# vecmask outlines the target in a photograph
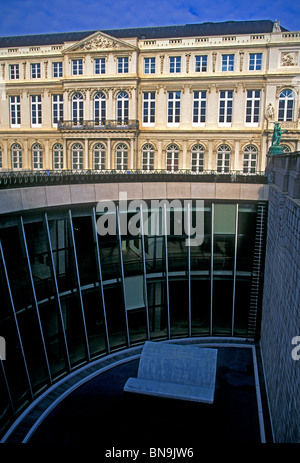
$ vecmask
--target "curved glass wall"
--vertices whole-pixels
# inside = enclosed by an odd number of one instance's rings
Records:
[[[0,265],[1,287],[0,335],[6,340],[6,359],[0,362],[0,426],[2,434],[24,408],[51,384],[85,363],[116,350],[129,347],[147,340],[200,336],[232,336],[246,338],[258,336],[258,332],[249,331],[251,317],[259,315],[259,299],[261,295],[263,267],[257,268],[257,254],[263,264],[265,225],[262,221],[265,202],[223,202],[174,200],[169,202],[154,202],[134,201],[128,209],[121,203],[112,204],[111,209],[98,210],[96,206],[29,213],[19,217],[9,217],[2,221],[0,232]],[[202,226],[199,240],[194,239],[200,217]]]

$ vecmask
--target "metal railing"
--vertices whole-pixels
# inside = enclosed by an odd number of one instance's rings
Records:
[[[117,120],[81,120],[77,121],[69,120],[67,121],[58,121],[57,126],[58,130],[77,130],[75,131],[87,130],[135,130],[135,131],[139,129],[139,120],[125,120],[121,121]]]
[[[204,170],[200,172],[196,172],[189,169],[182,169],[174,171],[170,171],[165,169],[147,170],[132,169],[121,170],[113,169],[97,170],[88,169],[84,170],[24,170],[16,171],[10,170],[0,171],[0,189],[11,188],[68,184],[106,183],[157,182],[206,182],[229,183],[243,183],[262,184],[267,183],[267,178],[264,171],[250,173],[239,171],[231,170],[227,172],[219,172],[215,170]]]

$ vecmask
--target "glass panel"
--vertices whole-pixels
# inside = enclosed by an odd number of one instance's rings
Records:
[[[165,281],[149,281],[147,286],[148,302],[149,311],[150,333],[150,339],[162,338],[166,338],[168,333],[168,319],[167,315],[166,294],[166,286]]]

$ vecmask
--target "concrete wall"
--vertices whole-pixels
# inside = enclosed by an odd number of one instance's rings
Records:
[[[275,442],[291,443],[300,442],[300,360],[292,359],[292,351],[296,346],[292,344],[292,339],[296,336],[300,336],[300,200],[291,198],[276,185],[270,185],[269,196],[268,229],[265,268],[264,290],[261,331],[261,344],[274,438]]]

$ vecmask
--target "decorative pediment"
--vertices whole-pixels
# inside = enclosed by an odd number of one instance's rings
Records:
[[[64,51],[68,53],[71,52],[80,52],[99,51],[122,50],[128,50],[128,49],[132,50],[136,48],[132,45],[128,43],[114,38],[102,32],[98,31],[88,37],[73,45],[69,47]]]

